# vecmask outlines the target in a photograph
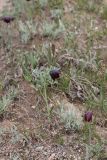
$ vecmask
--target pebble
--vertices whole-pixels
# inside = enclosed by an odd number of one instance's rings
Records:
[[[51,156],[47,159],[50,160],[54,160],[55,156],[55,153],[51,154]]]
[[[44,147],[42,146],[38,147],[37,146],[36,151],[42,151]]]

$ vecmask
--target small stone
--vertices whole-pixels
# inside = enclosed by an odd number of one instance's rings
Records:
[[[42,146],[38,147],[37,146],[36,151],[42,151],[44,147]]]
[[[63,153],[63,157],[66,157],[66,153],[64,151]]]
[[[32,109],[35,109],[37,107],[35,106],[31,106]]]
[[[55,156],[55,153],[54,153],[47,159],[50,160],[54,160]]]

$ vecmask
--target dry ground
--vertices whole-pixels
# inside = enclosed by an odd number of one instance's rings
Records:
[[[17,67],[13,70],[8,62],[8,55],[5,54],[4,48],[0,48],[0,78],[3,83],[5,87],[0,93],[1,96],[7,93],[10,86],[8,85],[13,78],[16,73],[17,69],[19,74],[14,80],[16,84],[13,88],[17,88],[18,93],[14,100],[3,115],[0,116],[0,160],[65,160],[80,160],[84,159],[84,155],[85,151],[84,145],[82,142],[82,133],[76,133],[72,131],[67,133],[57,117],[53,113],[51,121],[48,119],[43,100],[38,94],[32,86],[32,85],[25,81],[22,75],[22,72],[20,66]],[[100,115],[102,117],[98,117],[98,125],[96,125],[96,129],[98,133],[101,137],[104,142],[107,137],[107,126],[105,127],[103,126],[107,120]],[[23,48],[32,48],[33,45],[41,42],[45,40],[40,37],[38,37],[33,40],[27,46],[23,44]],[[57,98],[59,101],[63,98],[65,101],[69,101],[63,94],[59,95],[53,95],[53,99]],[[58,41],[54,42],[57,49],[60,49],[63,44],[63,40],[59,39]],[[21,44],[18,44],[17,32],[14,36],[14,46],[20,48]],[[68,21],[72,23],[73,16],[66,13],[64,18]],[[2,11],[6,3],[5,0],[0,0],[0,10]],[[84,112],[84,107],[78,102],[75,106],[80,108],[80,112]],[[67,1],[65,5],[68,7],[72,7],[74,3],[71,1]],[[4,23],[0,21],[2,28],[6,27]],[[105,153],[107,153],[107,147],[104,145]],[[104,39],[105,45],[107,44],[106,39],[106,35]],[[14,27],[15,24],[11,24],[10,28]],[[84,43],[80,42],[80,48]],[[99,25],[99,19],[96,24]],[[81,38],[79,36],[79,41]],[[16,60],[15,64],[18,62]],[[70,102],[65,102],[68,103]]]

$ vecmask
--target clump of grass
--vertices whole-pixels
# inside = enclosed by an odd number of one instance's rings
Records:
[[[77,114],[76,109],[75,110],[69,107],[67,108],[69,109],[65,109],[64,106],[64,105],[63,103],[60,107],[60,110],[59,115],[61,119],[61,120],[64,124],[66,129],[69,130],[73,130],[71,129],[76,130],[80,130],[82,126],[83,122],[82,124],[82,116],[80,119],[80,115],[77,119],[78,112]]]
[[[58,86],[59,90],[60,90],[65,93],[68,93],[69,90],[70,78],[67,74],[63,74],[63,76],[62,74],[59,80]]]
[[[57,19],[56,22],[54,21],[50,23],[44,22],[43,29],[43,36],[49,37],[47,36],[54,38],[55,39],[61,36],[61,34],[63,34],[65,30],[65,27],[61,19]]]
[[[85,9],[87,5],[87,0],[77,0],[77,3],[80,9]]]
[[[48,0],[49,7],[52,9],[60,9],[58,8],[62,9],[63,7],[63,0]]]
[[[46,59],[48,67],[49,66],[56,66],[57,62],[57,59],[55,51],[55,45],[51,43],[46,42],[44,43],[43,43],[42,47],[41,51],[42,49],[41,53],[42,51],[42,56]]]
[[[106,89],[105,85],[106,87],[105,83],[106,85],[106,80],[102,79],[99,81],[99,87],[100,85],[99,89],[100,93],[99,91],[99,95],[97,100],[93,99],[89,99],[91,98],[87,99],[86,104],[89,108],[96,108],[96,107],[102,111],[100,112],[106,113],[107,111],[107,106],[106,93]]]
[[[5,113],[5,111],[7,107],[11,102],[11,101],[10,97],[4,96],[3,96],[0,101],[0,113],[1,115],[4,111]]]
[[[19,31],[22,43],[27,43],[28,41],[29,40],[33,38],[33,36],[37,34],[37,24],[34,24],[32,20],[27,21],[23,22],[20,20],[19,22],[18,20],[19,30]]]
[[[62,135],[58,134],[56,135],[55,135],[54,139],[54,143],[61,145],[64,145],[64,139]]]
[[[54,23],[50,23],[44,22],[43,29],[43,35],[46,36],[52,36],[54,28],[55,28],[55,23],[53,22]]]
[[[35,51],[31,51],[31,53],[27,52],[25,53],[22,59],[22,63],[23,75],[26,80],[30,82],[33,82],[32,76],[32,72],[37,66],[40,58],[36,52]]]
[[[14,91],[12,91],[7,94],[9,95],[4,95],[4,96],[0,98],[0,114],[3,114],[6,110],[9,105],[12,101],[15,96],[16,96],[16,92]]]
[[[101,2],[97,2],[94,0],[86,1],[88,0],[77,0],[77,3],[79,7],[79,9],[81,9],[85,10],[89,12],[97,12],[99,7],[98,8],[98,4],[101,4]]]
[[[53,9],[50,11],[51,13],[52,18],[56,19],[57,18],[61,18],[63,14],[63,10],[59,9]]]
[[[48,5],[48,0],[39,0],[40,7],[43,9]]]
[[[37,4],[34,4],[34,1],[30,1],[32,2],[28,4],[29,3],[25,0],[21,1],[22,0],[16,1],[18,0],[12,0],[13,6],[14,6],[13,11],[13,15],[17,16],[18,18],[20,15],[24,15],[27,19],[31,19],[34,15],[35,11],[35,5]],[[28,6],[29,4],[29,8]]]
[[[53,84],[53,82],[49,74],[49,73],[51,69],[49,68],[41,68],[39,69],[37,68],[33,70],[32,74],[35,80],[36,87],[42,92],[44,91],[42,90],[47,90],[48,86],[52,84]]]
[[[64,38],[64,47],[68,50],[72,49],[70,50],[72,50],[76,48],[77,46],[76,40],[76,36],[75,32],[69,32],[71,31],[67,32],[66,33],[66,34]]]
[[[53,109],[49,107],[49,86],[51,86],[58,83],[56,82],[58,81],[53,81],[50,75],[51,68],[43,68],[39,69],[32,70],[34,71],[32,72],[35,82],[36,89],[38,90],[40,94],[43,98],[45,102],[47,110],[47,111],[49,118],[50,118],[52,110]]]
[[[103,19],[107,20],[107,5],[106,5],[102,7],[102,11],[101,16]]]

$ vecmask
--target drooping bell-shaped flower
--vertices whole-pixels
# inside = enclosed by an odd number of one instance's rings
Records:
[[[15,19],[13,16],[5,16],[0,19],[6,23],[9,23]]]
[[[85,111],[84,117],[84,121],[87,122],[91,122],[92,120],[93,113],[91,111],[87,111],[86,113]]]
[[[60,76],[60,69],[56,68],[55,68],[51,70],[50,73],[51,78],[54,80],[58,79]]]

